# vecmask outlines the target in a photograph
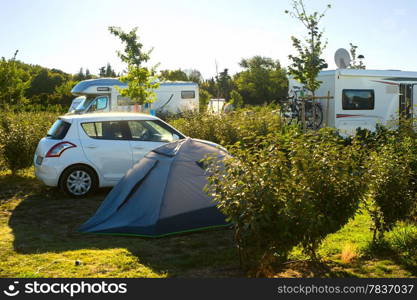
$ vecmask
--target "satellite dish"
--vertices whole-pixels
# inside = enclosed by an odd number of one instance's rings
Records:
[[[337,50],[335,54],[335,62],[338,68],[341,69],[345,69],[349,67],[350,66],[351,58],[349,53],[346,49],[342,48],[341,48]]]

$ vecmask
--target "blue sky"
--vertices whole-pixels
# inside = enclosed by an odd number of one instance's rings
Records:
[[[9,58],[19,49],[18,59],[28,63],[57,68],[70,73],[76,73],[81,66],[96,74],[99,67],[109,62],[120,72],[124,67],[114,52],[122,47],[120,42],[108,32],[107,26],[119,26],[126,30],[136,26],[145,48],[154,48],[151,64],[160,63],[159,69],[195,68],[201,71],[206,78],[215,75],[215,60],[220,69],[227,68],[233,73],[239,71],[238,61],[259,54],[280,60],[283,66],[288,66],[288,55],[293,52],[290,36],[302,37],[304,32],[298,21],[285,14],[284,10],[290,8],[291,1],[287,0],[155,0],[150,1],[130,0],[0,0],[0,55]],[[350,42],[359,45],[359,53],[365,55],[365,64],[372,69],[397,69],[417,71],[417,39],[413,29],[417,27],[417,0],[378,1],[372,0],[304,0],[309,10],[323,10],[329,2],[332,6],[322,23],[328,43],[324,56],[331,69],[335,67],[333,60],[334,52],[341,47],[348,48]]]

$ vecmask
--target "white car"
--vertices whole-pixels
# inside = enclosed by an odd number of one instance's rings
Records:
[[[82,197],[100,187],[112,187],[121,179],[128,170],[148,152],[166,143],[185,138],[183,134],[158,118],[150,115],[135,113],[94,113],[96,114],[68,115],[59,117],[48,132],[47,136],[41,139],[37,147],[34,157],[34,161],[36,177],[49,186],[57,186],[70,195],[76,197]]]

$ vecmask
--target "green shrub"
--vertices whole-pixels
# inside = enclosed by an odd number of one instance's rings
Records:
[[[168,120],[168,122],[186,135],[195,138],[207,140],[227,146],[232,145],[238,142],[244,147],[256,144],[257,140],[269,134],[275,133],[281,131],[281,123],[279,115],[270,105],[265,107],[254,107],[250,109],[243,109],[235,111],[228,114],[211,114],[207,113],[189,114],[185,114],[182,118]]]
[[[35,150],[40,139],[45,136],[48,129],[56,118],[56,114],[50,113],[3,113],[0,118],[0,145],[2,160],[4,161],[4,165],[15,174],[17,170],[29,167],[32,163]]]
[[[388,237],[391,247],[394,250],[398,253],[407,254],[414,257],[417,261],[417,230],[416,226],[413,226],[409,224],[402,224],[394,228]]]
[[[359,145],[355,142],[345,147],[345,141],[329,130],[304,134],[293,128],[281,134],[269,135],[260,140],[258,144],[248,148],[236,147],[232,149],[233,157],[226,160],[223,168],[212,166],[208,190],[218,204],[219,209],[235,224],[236,240],[246,267],[266,273],[277,257],[284,258],[294,246],[301,244],[305,252],[315,259],[317,249],[321,242],[328,234],[336,232],[354,216],[365,189],[365,184],[362,179],[363,171],[361,164],[363,157]]]
[[[417,175],[417,156],[415,152],[417,144],[415,139],[411,137],[402,135],[388,137],[387,141],[370,154],[369,160],[367,164],[369,181],[369,196],[366,202],[366,207],[372,219],[373,223],[372,229],[374,233],[373,237],[374,241],[383,237],[384,233],[392,229],[398,221],[410,219],[415,208],[417,187],[416,183]]]

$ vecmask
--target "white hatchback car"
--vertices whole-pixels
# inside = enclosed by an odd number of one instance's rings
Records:
[[[134,113],[94,113],[96,114],[68,115],[59,117],[48,132],[47,136],[41,139],[36,150],[34,161],[36,177],[49,186],[57,186],[70,195],[76,197],[82,197],[100,187],[110,187],[116,185],[128,170],[148,152],[167,142],[185,138],[183,134],[158,118],[150,115]]]

